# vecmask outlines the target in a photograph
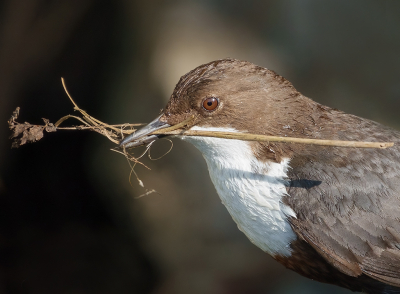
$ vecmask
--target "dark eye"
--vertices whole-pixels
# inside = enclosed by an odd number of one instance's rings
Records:
[[[203,102],[203,107],[208,111],[212,111],[216,109],[219,103],[218,99],[214,97],[209,97],[211,98],[206,98]]]

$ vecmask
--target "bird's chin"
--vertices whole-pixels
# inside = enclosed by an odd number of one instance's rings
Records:
[[[160,119],[162,115],[161,115],[148,124],[122,140],[120,143],[119,147],[124,148],[131,148],[140,146],[145,145],[154,141],[162,137],[165,137],[165,135],[161,135],[151,134],[153,132],[160,129],[165,128],[170,126],[169,124],[161,121]]]

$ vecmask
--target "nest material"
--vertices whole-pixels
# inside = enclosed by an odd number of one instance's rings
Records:
[[[14,139],[11,147],[16,148],[27,143],[39,141],[43,136],[44,131],[49,132],[54,132],[58,130],[90,130],[95,131],[106,137],[117,145],[126,136],[133,133],[140,124],[128,124],[110,125],[99,120],[91,116],[85,111],[78,107],[66,88],[64,79],[62,77],[62,83],[65,91],[74,106],[74,110],[79,112],[81,116],[68,115],[61,118],[54,124],[50,123],[48,119],[43,118],[44,125],[34,125],[27,122],[18,124],[17,119],[19,114],[20,108],[16,108],[8,122],[10,129],[13,133],[10,139]],[[179,135],[184,136],[202,136],[251,141],[268,142],[277,142],[303,144],[311,144],[329,146],[367,148],[387,148],[393,146],[394,142],[367,142],[311,139],[260,135],[256,134],[208,131],[194,131],[185,129],[187,126],[191,126],[199,120],[193,116],[186,120],[173,126],[155,131],[151,134]],[[70,118],[74,118],[82,123],[82,125],[67,127],[59,127],[63,122]]]

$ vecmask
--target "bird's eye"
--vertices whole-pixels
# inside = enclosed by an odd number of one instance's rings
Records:
[[[208,111],[212,111],[216,109],[219,103],[218,99],[214,97],[208,97],[210,98],[206,98],[203,102],[203,108],[207,110]]]

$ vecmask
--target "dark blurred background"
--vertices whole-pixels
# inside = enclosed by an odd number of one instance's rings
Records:
[[[3,0],[0,4],[0,208],[0,293],[145,293],[164,294],[321,293],[349,293],[339,288],[311,281],[287,270],[249,242],[236,226],[221,203],[210,181],[205,163],[198,151],[188,144],[177,141],[171,153],[159,161],[145,161],[152,171],[139,167],[137,171],[146,188],[159,191],[135,201],[134,197],[146,192],[133,178],[131,187],[128,180],[130,168],[124,157],[109,150],[114,144],[94,132],[67,131],[48,134],[39,142],[11,150],[7,120],[17,105],[21,107],[20,122],[41,123],[42,116],[54,121],[74,111],[61,86],[60,77],[65,77],[69,89],[79,106],[95,117],[108,123],[147,122],[155,118],[168,99],[179,77],[200,64],[224,57],[243,59],[274,70],[288,79],[305,95],[330,106],[400,128],[400,0],[336,0],[249,0],[245,1],[217,0],[166,1],[106,0]],[[160,154],[169,147],[168,141],[159,141],[153,151]]]

